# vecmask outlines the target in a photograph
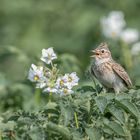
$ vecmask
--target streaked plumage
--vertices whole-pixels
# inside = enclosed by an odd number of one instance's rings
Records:
[[[93,75],[97,78],[102,85],[108,89],[114,89],[115,92],[118,93],[121,91],[125,90],[127,87],[131,87],[132,85],[132,83],[127,73],[121,65],[117,63],[112,59],[111,52],[110,52],[106,43],[102,43],[94,50],[91,51],[95,54],[90,57],[93,57],[93,61],[91,67],[91,71]]]

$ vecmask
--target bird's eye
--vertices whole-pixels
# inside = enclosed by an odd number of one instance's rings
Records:
[[[100,51],[103,53],[104,53],[104,50]]]

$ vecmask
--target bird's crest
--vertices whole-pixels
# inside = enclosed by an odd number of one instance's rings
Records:
[[[97,48],[98,49],[104,49],[109,50],[108,45],[106,42],[102,42],[102,44],[101,42]]]

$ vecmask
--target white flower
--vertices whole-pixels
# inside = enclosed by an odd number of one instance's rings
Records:
[[[117,38],[120,36],[121,32],[124,27],[126,23],[125,24],[124,16],[123,12],[119,11],[112,11],[112,13],[111,11],[107,17],[105,17],[101,18],[101,26],[103,35],[109,38],[114,38],[112,39]]]
[[[46,86],[46,82],[48,81],[44,81],[42,80],[41,82],[41,80],[37,83],[36,84],[36,88],[44,88]]]
[[[45,75],[44,77],[43,67],[39,66],[41,67],[37,67],[36,65],[32,64],[28,74],[28,79],[33,82],[36,82],[36,88],[41,88],[45,87],[47,81]]]
[[[58,77],[56,81],[56,87],[59,88],[63,88],[65,85],[67,81],[67,78],[63,76],[62,77]]]
[[[43,92],[56,93],[58,93],[58,89],[55,87],[48,87],[44,89]]]
[[[66,86],[70,89],[74,86],[78,85],[79,78],[76,74],[76,72],[72,72],[71,74],[65,74],[64,79],[67,79],[67,82],[65,82],[65,86]]]
[[[33,82],[36,82],[43,78],[44,78],[43,67],[39,66],[41,67],[37,67],[36,65],[32,64],[28,74],[28,79]]]
[[[73,90],[67,88],[63,88],[59,90],[60,95],[66,95],[74,93],[73,92]]]
[[[136,42],[138,43],[135,43],[132,47],[131,51],[132,55],[138,55],[140,52],[140,42]]]
[[[136,29],[130,28],[127,29],[122,32],[120,37],[122,41],[123,41],[128,44],[132,43],[138,40],[139,38],[139,33]]]
[[[78,77],[76,74],[76,72],[72,72],[74,73],[68,74],[63,75],[65,76],[59,77],[58,78],[56,81],[56,87],[59,89],[66,87],[69,89],[72,89],[72,87],[78,85],[79,78]]]
[[[57,59],[57,57],[55,53],[54,52],[53,48],[49,48],[47,49],[42,49],[42,56],[43,57],[39,58],[47,64],[50,64],[53,59]]]

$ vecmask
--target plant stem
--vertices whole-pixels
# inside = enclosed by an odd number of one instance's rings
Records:
[[[74,112],[74,116],[76,125],[76,128],[79,128],[78,117],[77,119],[77,114],[78,113]]]
[[[53,64],[51,60],[51,64],[52,70],[54,66],[53,65]]]
[[[39,104],[40,102],[40,90],[38,89],[37,88],[34,94],[34,98],[36,103]]]
[[[78,113],[74,112],[74,117],[76,125],[77,130],[79,128],[79,124],[77,114]],[[69,95],[71,102],[73,99],[70,93],[70,97]]]
[[[49,102],[51,102],[52,93],[50,91],[49,96]],[[48,118],[50,121],[51,115],[51,113],[48,113]]]
[[[130,131],[126,134],[128,134],[127,139],[128,140],[132,140],[132,136],[130,132]]]
[[[52,94],[50,91],[49,96],[49,102],[51,102]]]

